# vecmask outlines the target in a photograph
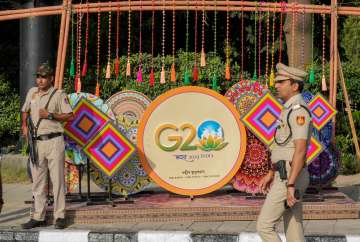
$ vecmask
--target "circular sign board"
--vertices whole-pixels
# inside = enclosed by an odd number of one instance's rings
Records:
[[[159,96],[146,110],[140,123],[138,134],[138,149],[141,161],[145,170],[158,185],[171,192],[183,195],[200,195],[209,193],[218,189],[228,183],[238,170],[244,157],[246,148],[246,132],[236,108],[224,97],[216,92],[206,88],[189,86],[173,89]]]

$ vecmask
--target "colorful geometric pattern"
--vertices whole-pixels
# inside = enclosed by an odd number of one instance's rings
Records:
[[[254,133],[262,142],[268,146],[273,142],[275,130],[278,124],[277,120],[280,116],[281,111],[283,107],[280,103],[270,92],[266,92],[264,96],[259,99],[250,109],[247,113],[242,116],[241,119],[248,129]]]
[[[80,92],[81,93],[74,93],[68,94],[68,96],[69,102],[73,109],[74,109],[76,105],[81,98],[85,98],[100,110],[107,115],[110,119],[115,120],[115,117],[112,111],[104,101],[98,97],[92,94]],[[86,164],[86,156],[82,151],[82,147],[80,146],[74,141],[66,135],[64,136],[65,146],[65,161],[71,164],[79,165],[82,164]]]
[[[67,135],[75,141],[81,146],[90,141],[95,134],[104,126],[109,119],[107,115],[105,114],[87,100],[85,98],[81,98],[74,107],[73,112],[75,116],[74,120],[66,123],[64,127],[65,134]]]
[[[116,117],[121,116],[126,116],[130,120],[140,120],[144,112],[151,102],[149,98],[140,92],[135,91],[131,90],[122,91],[117,93],[113,95],[107,100],[106,99],[106,104],[110,107],[116,116]]]
[[[139,159],[137,155],[135,155],[127,162],[126,162],[112,178],[112,193],[118,195],[128,196],[140,192],[152,181],[148,175],[143,168]],[[137,142],[138,121],[134,120],[130,121],[124,116],[117,116],[117,127],[135,146]],[[90,164],[90,176],[94,183],[102,189],[104,190],[108,190],[109,182],[109,178],[104,175],[96,166]]]
[[[329,148],[331,143],[332,133],[332,128],[333,126],[331,120],[325,124],[322,128],[321,130],[313,129],[313,135],[321,142],[324,147],[325,150]],[[306,91],[302,93],[302,95],[304,99],[307,104],[314,98],[314,95],[308,91]]]
[[[310,177],[310,184],[315,185],[316,185],[320,184],[325,186],[326,185],[330,184],[336,177],[337,176],[340,165],[339,157],[339,153],[338,152],[327,149],[322,152],[318,157],[314,159],[308,167],[308,169]]]
[[[312,119],[314,127],[319,130],[326,125],[326,124],[337,112],[332,106],[321,94],[317,94],[308,104],[309,108],[312,113]]]
[[[232,182],[234,189],[245,192],[253,194],[259,193],[259,183],[262,178],[267,174],[269,170],[270,158],[270,153],[266,146],[254,135],[249,131],[247,131],[247,144],[245,156],[240,169],[234,177]]]
[[[306,156],[306,163],[309,164],[324,150],[324,148],[320,141],[319,141],[313,136],[311,136],[310,142],[308,148]]]
[[[84,146],[83,151],[106,176],[112,177],[119,168],[132,156],[135,151],[134,145],[124,137],[122,133],[118,130],[112,122],[108,122],[98,134],[94,137]]]
[[[264,89],[260,83],[258,82],[253,82],[249,80],[241,80],[241,81],[235,84],[225,93],[225,97],[234,105],[240,114],[241,115],[245,114],[252,105],[263,95]]]

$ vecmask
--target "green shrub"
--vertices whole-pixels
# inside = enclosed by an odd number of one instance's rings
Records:
[[[10,81],[6,79],[4,75],[0,75],[0,139],[0,145],[3,146],[4,144],[9,145],[9,143],[13,143],[17,140],[19,136],[20,126],[20,102],[18,93],[10,87]]]

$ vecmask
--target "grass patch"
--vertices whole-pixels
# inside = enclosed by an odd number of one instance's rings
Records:
[[[27,184],[31,183],[31,182],[27,174],[27,171],[25,167],[10,165],[7,163],[3,164],[1,164],[1,171],[2,183],[27,183]]]

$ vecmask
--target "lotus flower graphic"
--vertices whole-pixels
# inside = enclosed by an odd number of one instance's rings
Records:
[[[224,135],[223,130],[219,123],[215,121],[211,120],[209,120],[204,122],[198,127],[197,134],[200,144],[198,144],[198,147],[204,151],[219,150],[223,149],[228,143],[224,141]]]

